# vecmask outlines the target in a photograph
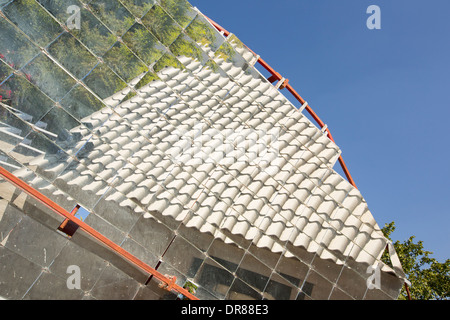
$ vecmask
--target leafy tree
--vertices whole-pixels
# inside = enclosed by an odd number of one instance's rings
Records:
[[[397,241],[393,243],[399,258],[402,264],[402,267],[409,281],[411,282],[410,292],[412,300],[448,300],[450,297],[450,258],[443,263],[439,262],[430,256],[434,253],[424,250],[423,241],[414,242],[415,236],[412,236],[404,242]],[[384,235],[391,241],[390,235],[395,231],[395,223],[391,222],[382,228]],[[406,289],[403,288],[399,297],[402,300],[408,299]],[[390,265],[390,260],[386,251],[382,258],[383,263]]]

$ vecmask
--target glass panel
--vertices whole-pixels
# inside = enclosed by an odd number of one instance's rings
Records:
[[[225,243],[219,239],[215,239],[208,250],[208,255],[213,259],[229,270],[231,272],[235,272],[238,267],[241,260],[245,253],[243,249],[234,244]]]
[[[80,14],[81,15],[80,28],[73,28],[70,32],[96,54],[100,56],[104,54],[117,40],[117,37],[113,34],[88,10],[84,8],[82,4],[78,5],[81,9]],[[64,13],[67,7],[62,7]]]
[[[252,255],[247,253],[240,264],[238,269],[236,272],[236,276],[246,283],[262,292],[265,288],[271,274],[271,270],[265,265],[258,260]]]
[[[8,64],[13,68],[20,69],[23,65],[29,61],[40,52],[38,48],[33,45],[18,29],[11,24],[7,22],[4,18],[0,17],[0,38],[2,39],[0,42],[0,58]]]
[[[194,40],[198,44],[204,48],[212,50],[213,52],[216,51],[225,40],[225,39],[202,15],[198,15],[189,25],[186,29],[186,32],[190,38]]]
[[[162,83],[161,82],[159,78],[156,74],[151,72],[147,72],[143,78],[135,85],[135,89],[139,91],[138,92],[145,96],[146,96],[146,91],[150,89],[149,87],[153,81],[158,81],[158,83]]]
[[[185,34],[180,34],[180,36],[172,43],[170,47],[170,51],[176,56],[188,57],[203,64],[208,60],[208,56],[189,38]]]
[[[5,93],[5,97],[9,95],[12,96],[7,99],[3,98],[3,103],[10,105],[13,109],[21,114],[29,123],[34,123],[40,119],[55,103],[23,77],[14,74],[0,86],[0,91]],[[39,108],[35,107],[39,105]]]
[[[59,101],[77,82],[72,78],[52,61],[52,60],[43,54],[41,54],[22,70],[28,75],[29,74],[30,81],[38,87],[51,98],[56,101]]]
[[[159,5],[154,5],[149,11],[142,19],[143,24],[165,45],[168,46],[177,38],[180,33],[182,29]]]
[[[105,99],[122,90],[126,87],[126,83],[121,80],[109,67],[104,64],[98,64],[96,68],[92,71],[89,74],[83,81],[90,89],[102,99]]]
[[[31,127],[28,125],[16,115],[11,112],[1,105],[0,106],[0,142],[1,150],[5,152],[9,152],[11,150],[17,145],[22,142],[27,134],[31,131]]]
[[[241,280],[240,279],[236,279],[230,289],[228,293],[226,298],[230,300],[260,300],[263,298],[260,293],[246,284]]]
[[[1,166],[10,172],[14,174],[15,171],[18,170],[22,169],[22,165],[10,157],[5,153],[1,150],[5,150],[3,148],[3,142],[4,144],[3,136],[0,140],[0,166]],[[0,135],[3,135],[3,131],[0,131]],[[5,198],[2,194],[1,197]],[[1,237],[0,239],[3,240]],[[4,130],[2,129],[0,129],[0,130]]]
[[[158,73],[164,69],[170,67],[182,70],[186,68],[179,62],[179,61],[175,56],[169,53],[166,53],[156,62],[153,68],[156,73]]]
[[[298,293],[298,288],[295,287],[276,273],[273,273],[271,276],[269,281],[264,291],[264,295],[265,299],[274,300],[294,300]]]
[[[186,0],[159,0],[160,4],[173,18],[182,28],[186,28],[192,20],[193,20],[197,13],[192,7]]]
[[[60,102],[61,106],[75,118],[90,128],[93,126],[89,120],[84,118],[88,117],[95,112],[101,109],[106,106],[102,102],[84,87],[78,83]]]
[[[202,287],[210,292],[215,296],[221,299],[224,299],[232,283],[235,278],[232,273],[231,273],[222,267],[213,260],[207,258],[200,269],[195,278],[194,281]]]
[[[84,5],[78,0],[37,0],[38,4],[39,3],[59,21],[63,24],[67,23],[67,19],[71,16],[70,10],[67,9],[71,6],[76,6],[80,8]]]
[[[339,261],[337,257],[332,254],[331,252],[323,247],[319,247],[317,251],[316,255],[311,263],[311,265],[315,271],[331,282],[335,283],[337,279],[342,270],[343,266],[343,261]]]
[[[125,44],[132,50],[148,65],[149,65],[156,61],[163,55],[165,51],[165,47],[160,43],[156,37],[152,34],[141,24],[135,23],[122,38]]]
[[[156,1],[157,0],[121,0],[125,7],[138,18],[140,18],[150,10],[150,9]]]
[[[88,5],[92,10],[95,15],[118,36],[122,36],[131,26],[135,20],[134,16],[118,1],[104,0],[91,0]]]
[[[162,224],[157,221],[153,218],[149,217],[141,216],[136,223],[133,228],[129,233],[129,235],[132,239],[146,248],[154,254],[159,257],[163,254],[172,240],[174,236],[173,232]]]
[[[181,237],[177,236],[164,255],[163,261],[170,264],[177,270],[188,277],[186,278],[194,277],[206,257],[201,251],[197,249]]]
[[[74,145],[82,138],[81,129],[82,131],[82,126],[80,122],[79,122],[65,111],[64,109],[58,107],[54,107],[39,121],[43,124],[42,133],[44,134],[51,140],[60,147],[65,150],[69,152],[75,152],[73,149]]]
[[[104,270],[101,274],[97,281],[90,292],[94,299],[103,300],[130,300],[134,297],[140,286],[140,284],[126,273],[110,264]],[[129,273],[133,272],[124,268],[124,270]]]
[[[55,179],[57,175],[63,171],[65,167],[69,165],[70,161],[70,157],[63,151],[41,134],[33,131],[27,135],[25,140],[21,143],[13,150],[9,154],[16,159],[25,165],[36,171],[36,173],[51,181]]]
[[[5,15],[26,34],[41,47],[45,47],[60,34],[63,30],[60,26],[36,1],[30,0],[17,0],[2,9]]]
[[[367,277],[371,274],[369,273],[366,274],[366,278],[362,277],[355,271],[348,267],[344,267],[340,273],[339,278],[337,282],[337,286],[343,291],[355,299],[359,300],[363,298],[366,291],[368,287],[367,284]]]
[[[295,286],[300,287],[305,279],[308,272],[310,266],[302,262],[298,259],[290,254],[288,256],[288,252],[284,253],[286,254],[281,255],[279,262],[275,268],[278,274]]]
[[[125,82],[129,82],[140,75],[148,70],[145,64],[141,61],[124,45],[118,42],[103,56],[104,61],[109,65],[111,69],[115,71]]]
[[[88,72],[94,68],[98,61],[78,40],[68,33],[64,33],[51,45],[47,51],[78,79],[82,79]]]
[[[307,277],[301,289],[308,296],[314,299],[321,300],[326,300],[328,299],[333,288],[333,284],[311,269],[310,270]]]
[[[14,72],[14,69],[13,69],[8,65],[2,61],[0,61],[0,83],[2,82],[10,75]],[[0,101],[2,101],[4,96],[4,99],[11,99],[11,91],[9,92],[2,92],[0,88],[0,96],[2,96],[2,98],[0,98]],[[1,55],[0,58],[2,57]]]

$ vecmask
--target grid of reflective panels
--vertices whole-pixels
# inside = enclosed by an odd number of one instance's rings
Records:
[[[387,243],[360,193],[331,168],[341,153],[339,149],[254,68],[256,57],[233,35],[224,38],[199,11],[184,0],[123,0],[119,1],[1,0],[0,41],[0,160],[3,166],[69,211],[78,203],[90,212],[85,221],[121,245],[144,253],[145,261],[177,276],[181,286],[188,278],[198,284],[198,292],[208,298],[269,297],[287,299],[302,297],[325,299],[337,294],[353,298],[364,298],[367,292],[365,267],[378,261]]]

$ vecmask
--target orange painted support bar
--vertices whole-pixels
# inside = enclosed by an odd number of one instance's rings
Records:
[[[275,71],[272,67],[260,57],[258,59],[259,64],[271,74],[271,77],[267,80],[272,83],[283,78],[279,73]],[[286,80],[285,83],[281,85],[280,89],[286,88],[294,97],[298,101],[303,105],[306,101],[299,95]],[[355,183],[341,155],[339,158],[339,162],[350,184],[357,188]],[[309,105],[306,105],[305,109],[317,123],[321,129],[326,125],[312,109]],[[209,18],[205,16],[217,30],[222,31],[226,37],[231,33],[225,29],[215,22]],[[331,134],[330,129],[326,128],[327,135],[331,141],[335,142]],[[251,49],[247,47],[252,53],[256,55]]]
[[[174,277],[168,278],[143,262],[103,235],[87,224],[77,218],[57,204],[6,170],[0,166],[0,175],[11,183],[31,196],[58,214],[64,217],[73,224],[74,224],[99,241],[124,258],[142,270],[150,274],[164,283],[167,288],[182,294],[192,300],[197,300],[199,299],[185,289],[175,284],[175,280]]]

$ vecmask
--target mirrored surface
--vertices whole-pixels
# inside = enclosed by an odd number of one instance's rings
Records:
[[[1,1],[0,48],[0,164],[69,211],[79,203],[89,214],[82,219],[91,226],[162,272],[177,276],[177,284],[182,286],[189,280],[197,284],[199,297],[215,299],[362,299],[373,296],[393,297],[401,282],[397,276],[382,273],[388,283],[375,294],[364,287],[367,266],[376,262],[387,244],[360,193],[332,169],[340,153],[339,148],[290,103],[254,66],[257,58],[233,33],[226,37],[215,29],[206,17],[184,0],[135,0],[107,1],[17,0],[9,2]],[[144,281],[119,258],[107,255],[112,265],[99,277],[94,271],[77,296],[87,298],[177,298],[172,294],[164,294],[156,281]],[[59,285],[56,264],[54,274],[36,280],[29,293],[30,298],[53,283]],[[102,247],[90,244],[80,256],[106,257]],[[111,293],[107,283],[117,279],[121,292]],[[74,247],[63,250],[59,263],[69,260],[67,250],[81,251]],[[76,244],[85,243],[87,234],[75,233]],[[28,261],[36,263],[34,254],[29,253]],[[9,244],[4,250],[13,250],[13,242]],[[95,278],[100,285],[90,286]]]

